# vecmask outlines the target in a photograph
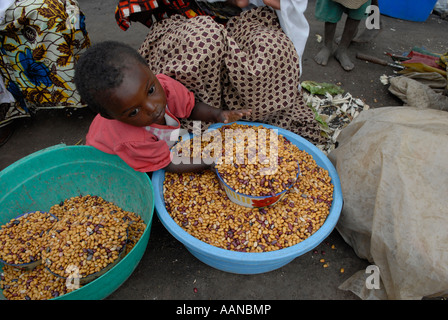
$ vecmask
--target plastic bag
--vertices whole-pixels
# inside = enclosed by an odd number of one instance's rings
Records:
[[[448,16],[448,0],[438,0],[434,7],[434,11],[439,14],[443,17],[444,17]]]
[[[340,219],[336,227],[338,231],[359,257],[366,259],[379,268],[380,289],[367,289],[366,272],[361,270],[353,275],[341,285],[340,289],[352,291],[363,299],[420,299],[424,297],[443,296],[448,294],[448,140],[448,112],[438,110],[407,107],[385,107],[364,111],[340,133],[338,140],[339,146],[329,154],[329,159],[333,162],[341,180],[344,203]]]
[[[418,73],[414,75],[394,77],[389,80],[390,84],[389,91],[403,101],[405,105],[420,108],[429,108],[448,111],[448,97],[440,93],[438,93],[432,88],[441,90],[446,88],[446,81],[443,77],[436,73]],[[434,74],[440,76],[440,78],[436,79],[432,77]],[[428,77],[423,78],[424,74]],[[417,77],[419,75],[422,77]]]

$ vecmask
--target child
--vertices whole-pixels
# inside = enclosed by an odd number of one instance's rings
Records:
[[[354,66],[347,53],[348,48],[352,40],[357,32],[360,21],[367,17],[366,9],[370,4],[372,0],[317,0],[316,4],[315,15],[317,19],[325,22],[324,41],[324,46],[314,58],[317,63],[324,66],[327,64],[329,58],[333,52],[333,43],[337,24],[345,11],[347,13],[347,17],[342,36],[338,46],[334,52],[334,56],[340,63],[344,70],[348,71],[352,70]]]
[[[92,122],[86,137],[86,145],[91,145],[106,153],[116,154],[137,171],[152,172],[161,169],[173,172],[199,171],[211,166],[203,161],[199,164],[175,164],[171,162],[170,146],[177,140],[177,135],[173,135],[181,127],[178,119],[183,118],[212,122],[232,122],[250,114],[251,110],[224,111],[195,100],[193,93],[179,82],[163,74],[154,75],[144,60],[137,51],[125,44],[112,41],[106,41],[92,46],[83,54],[76,65],[75,76],[75,83],[82,98],[92,110],[99,113]]]

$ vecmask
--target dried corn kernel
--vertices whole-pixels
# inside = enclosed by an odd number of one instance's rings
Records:
[[[3,272],[0,277],[0,286],[3,291],[3,295],[9,300],[45,300],[57,297],[72,291],[66,287],[65,280],[64,280],[53,275],[41,264],[32,270],[28,271],[5,265],[3,268]]]
[[[164,183],[164,197],[167,211],[178,225],[195,237],[214,246],[234,251],[249,252],[259,252],[276,250],[294,245],[306,239],[320,228],[328,216],[333,198],[333,187],[328,171],[318,166],[311,155],[292,144],[285,143],[285,147],[289,147],[292,159],[299,164],[300,170],[299,178],[285,196],[272,207],[260,208],[248,208],[239,206],[228,199],[215,174],[209,170],[198,173],[185,173],[181,174],[166,172]],[[242,170],[237,172],[242,175],[242,180],[253,181],[256,172],[245,172],[252,175],[246,180]],[[201,145],[202,150],[207,147],[208,140]],[[194,149],[189,152],[194,153]]]
[[[106,201],[99,196],[86,196],[73,197],[51,207],[49,212],[59,219],[46,234],[42,236],[41,251],[43,263],[30,271],[23,270],[7,266],[3,266],[3,272],[0,277],[0,287],[3,291],[4,296],[8,299],[31,299],[35,300],[50,299],[74,290],[68,287],[64,278],[68,275],[63,272],[75,266],[82,277],[101,270],[117,259],[120,250],[126,244],[125,255],[131,250],[141,237],[146,227],[144,221],[134,213],[125,211],[112,203]]]
[[[6,263],[15,265],[24,264],[40,260],[42,247],[43,237],[46,232],[53,227],[57,220],[55,217],[48,213],[38,211],[22,214],[21,216],[10,220],[7,224],[3,225],[0,230],[0,259]]]

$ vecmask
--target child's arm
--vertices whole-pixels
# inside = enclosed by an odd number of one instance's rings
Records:
[[[209,106],[208,104],[201,102],[197,102],[190,115],[189,119],[210,122],[219,123],[217,122],[226,123],[236,121],[240,119],[244,116],[251,115],[251,109],[231,110],[223,110]],[[188,163],[178,163],[172,162],[163,169],[169,172],[181,173],[188,172],[199,172],[213,167],[215,163],[210,163],[210,161],[205,162],[202,158],[199,163],[193,163],[192,157]]]
[[[197,102],[190,115],[189,119],[203,121],[207,122],[222,123],[226,123],[236,121],[240,119],[244,116],[247,116],[251,114],[251,109],[231,110],[223,110],[209,106],[209,105],[203,102]]]
[[[213,169],[215,165],[215,159],[209,157],[203,158],[194,158],[190,156],[184,157],[176,151],[171,151],[171,161],[164,169],[169,172],[179,173],[192,172],[198,172],[202,171],[206,169]]]
[[[189,163],[182,163],[176,164],[172,162],[167,166],[163,169],[166,171],[169,172],[179,173],[194,172],[199,172],[204,170],[213,168],[214,164],[209,164],[205,163],[201,158],[201,162],[200,164],[196,164],[192,161]]]

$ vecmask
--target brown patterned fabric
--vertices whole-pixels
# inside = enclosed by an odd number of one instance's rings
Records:
[[[251,118],[245,120],[261,122],[277,126],[291,131],[314,143],[322,143],[324,139],[321,135],[319,125],[315,119],[313,111],[306,105],[299,89],[299,58],[292,43],[282,31],[276,13],[266,7],[260,7],[244,12],[239,16],[231,18],[226,26],[216,23],[210,16],[201,16],[190,19],[180,15],[176,15],[158,22],[153,25],[139,51],[155,73],[162,73],[174,78],[182,83],[195,94],[196,98],[218,108],[232,109],[249,108],[253,109]],[[188,129],[192,129],[190,120],[182,122]]]

